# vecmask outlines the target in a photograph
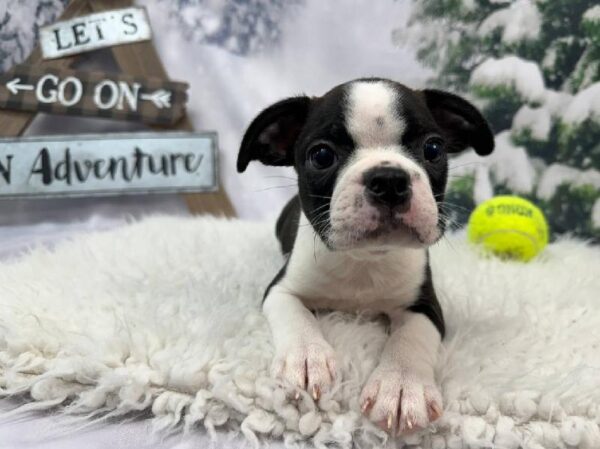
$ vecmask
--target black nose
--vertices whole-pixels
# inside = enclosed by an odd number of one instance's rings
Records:
[[[378,167],[365,172],[363,180],[368,198],[374,203],[392,208],[397,207],[408,206],[411,195],[410,177],[408,173],[400,168],[386,167]]]

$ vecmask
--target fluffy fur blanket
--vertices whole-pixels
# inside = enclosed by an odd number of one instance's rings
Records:
[[[272,350],[269,329],[259,310],[263,289],[282,263],[271,225],[203,218],[155,217],[115,231],[82,236],[51,250],[39,248],[17,261],[0,265],[0,395],[25,397],[30,401],[21,409],[57,407],[96,420],[150,410],[157,429],[165,431],[202,426],[211,432],[236,430],[257,444],[265,435],[290,442],[305,441],[317,446],[382,447],[387,436],[360,415],[357,399],[364,381],[375,365],[385,337],[381,324],[355,316],[331,314],[319,317],[325,336],[336,347],[344,381],[316,404],[306,393],[296,402],[268,375]],[[565,240],[551,245],[540,260],[525,264],[482,258],[457,234],[441,241],[431,252],[434,278],[445,313],[449,330],[437,372],[445,400],[445,415],[433,427],[402,440],[408,446],[440,448],[600,448],[600,250],[580,242]]]

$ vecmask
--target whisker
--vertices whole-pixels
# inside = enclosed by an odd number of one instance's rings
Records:
[[[320,206],[314,210],[317,212],[315,218],[320,216],[328,212],[329,211],[328,204],[323,204],[325,205]]]
[[[455,169],[472,165],[482,165],[484,164],[483,161],[471,161],[473,162],[469,162],[462,164],[458,165],[454,165],[450,164],[448,171]]]
[[[453,180],[458,179],[463,179],[467,176],[471,176],[467,174],[448,174],[448,178]]]
[[[312,226],[315,228],[317,228],[322,225],[327,225],[328,223],[327,217],[324,215],[323,216],[316,218],[316,222],[313,224],[314,223],[309,223],[301,225],[299,225],[300,227],[305,226]]]
[[[315,198],[330,199],[333,197],[329,196],[325,196],[309,194],[309,196]]]
[[[268,187],[266,188],[253,190],[253,192],[263,192],[269,190],[275,189],[288,188],[297,187],[297,185],[293,184],[295,185],[290,185],[276,186]]]
[[[286,176],[280,175],[270,175],[268,176],[263,176],[266,178],[276,178],[287,179],[295,181],[297,181],[297,178],[293,177]]]
[[[470,212],[473,210],[469,208],[455,203],[453,203],[444,201],[439,205],[443,208],[446,207],[451,211],[454,209],[459,209],[463,211],[471,213]]]
[[[445,235],[443,235],[442,238],[449,246],[454,253],[457,254],[458,254],[458,251],[454,245],[449,238]]]
[[[328,210],[324,210],[317,214],[313,217],[313,221],[318,221],[325,217],[327,214]]]
[[[446,229],[447,230],[453,232],[458,230],[462,227],[460,225],[453,220],[451,219],[446,220],[448,221],[444,221],[444,222]]]
[[[329,205],[330,204],[327,203],[323,204],[315,209],[315,211],[320,209],[328,207]]]
[[[325,207],[329,205],[323,205],[316,209],[317,210],[323,208],[325,209],[321,211],[314,217],[315,223],[316,224],[309,223],[301,225],[299,225],[300,227],[304,226],[308,226],[310,225],[316,227],[317,227],[323,224],[327,224],[327,214],[329,213],[329,209]]]
[[[452,206],[464,209],[470,211],[470,209],[456,203],[451,202],[444,199],[440,204],[443,206],[443,205]],[[433,196],[437,201],[437,199],[445,196],[445,194],[443,193],[441,194],[433,195]]]

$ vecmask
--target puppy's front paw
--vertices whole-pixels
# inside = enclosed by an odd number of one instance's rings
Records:
[[[335,352],[328,343],[323,340],[306,343],[300,343],[292,345],[284,351],[281,351],[275,358],[273,364],[273,372],[274,376],[302,389],[307,389],[315,400],[319,399],[322,392],[330,388],[337,375]]]
[[[423,383],[418,376],[411,372],[398,369],[385,369],[377,368],[372,374],[362,390],[360,401],[362,410],[369,418],[391,434],[395,435],[411,432],[423,428],[440,417],[442,413],[442,401],[440,392],[433,383]]]

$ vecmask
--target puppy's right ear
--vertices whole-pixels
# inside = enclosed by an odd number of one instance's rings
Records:
[[[293,165],[294,159],[292,150],[296,140],[304,125],[309,109],[311,100],[306,95],[283,100],[262,111],[252,122],[248,128],[242,140],[237,161],[237,172],[243,172],[251,160],[258,160],[267,165],[286,166]]]

